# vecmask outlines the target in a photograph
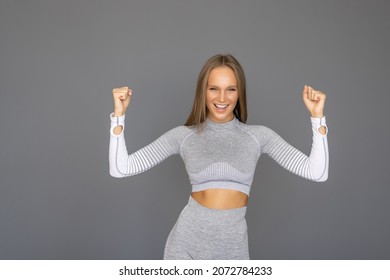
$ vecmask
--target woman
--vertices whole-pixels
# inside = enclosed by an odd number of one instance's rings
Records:
[[[314,181],[321,182],[326,180],[328,175],[328,157],[327,130],[324,114],[325,94],[308,86],[303,88],[303,101],[311,115],[313,135],[313,143],[310,156],[305,155],[287,143],[277,134],[269,128],[262,126],[246,125],[247,114],[246,103],[246,86],[244,72],[238,61],[232,55],[215,55],[207,61],[200,72],[192,111],[184,126],[177,127],[169,131],[149,145],[128,156],[123,131],[126,110],[130,103],[132,92],[128,87],[113,88],[114,111],[111,115],[110,145],[109,149],[110,174],[115,177],[122,177],[135,175],[145,171],[174,154],[180,154],[185,164],[192,187],[192,192],[187,205],[181,213],[167,240],[164,253],[164,259],[249,259],[247,228],[245,217],[247,203],[256,165],[261,154],[267,154],[282,166],[295,174]]]

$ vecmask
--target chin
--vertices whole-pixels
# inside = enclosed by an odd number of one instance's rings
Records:
[[[228,122],[235,118],[234,117],[233,113],[229,114],[222,114],[224,115],[219,114],[215,114],[209,113],[208,117],[213,121],[218,122]]]

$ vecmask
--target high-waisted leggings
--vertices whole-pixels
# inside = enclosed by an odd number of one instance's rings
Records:
[[[246,218],[245,220],[246,207],[237,208],[225,210],[211,209],[203,206],[190,196],[189,201],[181,213],[176,223],[170,233],[167,240],[164,253],[164,259],[174,259],[178,260],[193,259],[203,260],[220,259],[240,259],[245,260],[249,259],[248,240]]]

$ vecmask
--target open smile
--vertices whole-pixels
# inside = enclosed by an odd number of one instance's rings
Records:
[[[223,111],[230,105],[228,104],[218,104],[214,103],[214,105],[217,109],[219,111]]]

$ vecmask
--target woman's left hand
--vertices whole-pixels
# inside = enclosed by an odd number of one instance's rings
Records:
[[[305,85],[303,91],[303,99],[304,103],[311,115],[311,117],[320,118],[324,117],[324,110],[326,95],[322,92],[318,91],[307,85]]]

